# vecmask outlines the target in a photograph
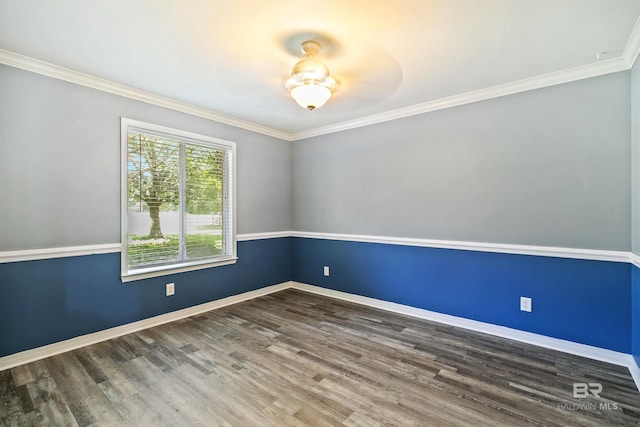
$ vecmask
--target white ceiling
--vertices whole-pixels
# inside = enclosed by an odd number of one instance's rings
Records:
[[[58,66],[57,73],[93,87],[109,86],[112,82],[120,84],[117,88],[152,99],[157,95],[181,102],[184,110],[238,124],[276,135],[302,136],[387,119],[588,76],[629,68],[640,48],[640,30],[633,31],[640,14],[640,0],[323,0],[317,2],[285,0],[194,0],[174,1],[152,0],[37,1],[27,0],[0,0],[0,62],[45,73],[48,64],[27,65],[30,58]],[[339,89],[325,106],[312,112],[300,108],[281,86],[300,57],[298,44],[308,38],[318,38],[325,46],[320,56],[340,83]],[[61,67],[109,80],[90,83],[87,76],[68,77],[74,73]]]

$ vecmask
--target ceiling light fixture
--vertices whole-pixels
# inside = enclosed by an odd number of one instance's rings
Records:
[[[336,80],[330,76],[329,68],[322,62],[315,58],[320,50],[320,43],[310,40],[302,43],[302,52],[306,55],[304,59],[295,64],[292,71],[291,76],[285,83],[285,86],[297,103],[304,108],[312,110],[323,106],[330,97],[336,86]]]

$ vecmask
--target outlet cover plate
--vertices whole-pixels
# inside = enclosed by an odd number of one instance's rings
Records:
[[[521,297],[520,300],[520,309],[521,311],[530,312],[532,311],[532,298],[528,297]]]
[[[171,296],[175,294],[175,284],[173,283],[169,283],[167,284],[166,285],[166,296]]]

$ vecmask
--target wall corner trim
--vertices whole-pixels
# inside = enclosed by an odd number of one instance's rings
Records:
[[[633,265],[638,268],[640,268],[640,256],[632,252],[630,252],[629,255],[629,262]]]

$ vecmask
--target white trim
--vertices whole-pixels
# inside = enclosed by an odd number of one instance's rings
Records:
[[[594,77],[631,69],[640,53],[640,17],[638,17],[621,56],[607,60],[520,80],[434,100],[402,108],[322,127],[289,134],[289,141],[295,141],[366,126],[416,115],[514,94]]]
[[[632,252],[630,252],[629,255],[629,262],[633,265],[639,268],[640,268],[640,256]]]
[[[129,154],[128,141],[128,119],[121,117],[120,124],[120,133],[121,137],[120,152],[120,182],[121,186],[120,191],[120,246],[121,262],[120,260],[121,278],[124,283],[125,276],[128,274],[128,251],[126,247],[128,243],[128,181],[128,158]]]
[[[533,333],[450,315],[440,313],[391,302],[381,300],[296,282],[291,282],[291,288],[380,309],[387,311],[458,327],[533,345],[602,361],[622,366],[628,366],[630,355],[614,351]]]
[[[125,283],[150,278],[198,270],[235,264],[238,258],[235,256],[230,257],[225,257],[218,260],[211,260],[187,262],[183,263],[157,267],[153,267],[137,270],[130,270],[125,274],[121,274],[121,281]]]
[[[198,305],[116,327],[78,337],[6,356],[0,358],[0,371],[76,349],[138,331],[199,314],[286,289],[292,286],[287,282],[270,286]]]
[[[290,135],[290,140],[295,141],[328,134],[371,125],[449,108],[542,88],[604,75],[629,69],[630,67],[625,59],[620,57],[608,60],[524,79],[430,101],[381,113],[322,127],[294,133]]]
[[[5,263],[68,257],[112,253],[120,253],[123,246],[119,243],[77,246],[22,250],[8,251],[0,251],[0,264]],[[276,232],[253,233],[241,234],[236,235],[236,241],[246,241],[276,238],[291,237],[293,232],[289,231],[280,231]]]
[[[350,302],[368,306],[396,313],[449,325],[504,338],[562,352],[605,362],[629,368],[630,372],[639,391],[640,391],[640,372],[633,357],[629,354],[578,343],[482,322],[390,302],[310,285],[297,282],[290,282],[290,287],[296,289]]]
[[[637,388],[640,390],[640,369],[632,355],[631,360],[628,367],[631,375],[635,383]]]
[[[0,49],[0,63],[50,77],[121,96],[154,105],[185,113],[235,127],[289,141],[290,134],[276,129],[221,114],[208,109],[183,102],[112,81],[32,58],[9,51]]]
[[[289,141],[295,141],[403,118],[476,102],[556,85],[630,69],[635,61],[640,51],[640,18],[628,39],[624,52],[620,57],[537,76],[409,106],[381,113],[318,128],[291,133],[271,128],[255,123],[230,117],[207,109],[87,74],[35,59],[9,51],[0,49],[0,63],[110,93],[192,115],[258,133]]]
[[[640,52],[640,17],[638,17],[634,27],[625,47],[625,49],[623,53],[623,57],[627,63],[628,68],[632,68],[634,64],[637,59]]]
[[[622,251],[554,247],[473,242],[410,238],[379,236],[308,232],[302,232],[294,231],[291,236],[295,237],[362,242],[397,245],[464,250],[499,253],[554,257],[619,262],[630,263],[630,253]]]
[[[292,237],[293,231],[280,231],[278,232],[251,233],[244,234],[240,234],[236,237],[238,241],[246,241],[266,239],[279,238]]]
[[[112,253],[120,252],[121,248],[120,242],[112,244],[89,245],[36,249],[10,251],[0,251],[0,263],[4,263],[24,261],[68,257]]]
[[[276,238],[293,237],[373,243],[462,250],[485,252],[527,255],[618,262],[631,263],[640,268],[640,256],[630,252],[605,250],[570,248],[507,244],[456,241],[382,236],[290,231],[237,234],[237,241],[247,241]],[[121,252],[121,243],[108,244],[14,251],[0,252],[0,263],[87,255],[96,254]]]

